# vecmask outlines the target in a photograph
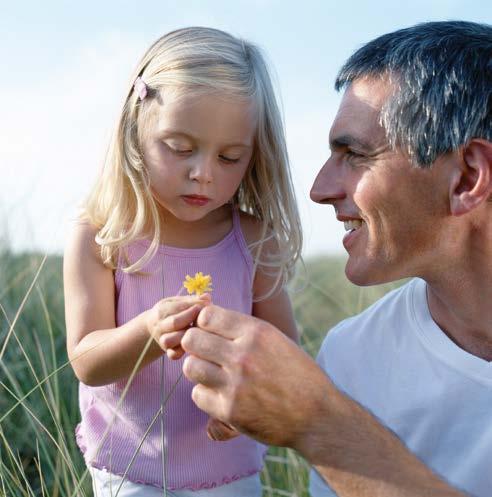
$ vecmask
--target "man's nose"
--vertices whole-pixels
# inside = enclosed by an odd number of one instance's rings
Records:
[[[324,204],[325,203],[331,204],[340,199],[344,198],[346,195],[342,177],[337,167],[331,158],[329,158],[322,167],[317,176],[310,191],[310,198],[315,202]]]
[[[189,176],[191,180],[196,181],[200,183],[211,183],[213,179],[213,160],[211,157],[203,156],[198,156],[195,161],[191,166],[190,172]]]

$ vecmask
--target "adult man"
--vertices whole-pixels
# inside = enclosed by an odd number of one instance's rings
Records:
[[[492,221],[492,26],[461,22],[427,23],[379,37],[360,49],[346,62],[337,79],[336,88],[347,88],[330,132],[331,155],[317,176],[311,192],[312,200],[333,205],[340,221],[346,222],[347,278],[359,285],[370,285],[407,277],[417,277],[361,314],[343,322],[328,334],[317,360],[333,382],[267,324],[214,307],[204,308],[196,324],[183,338],[183,346],[190,354],[183,369],[189,378],[199,383],[193,392],[196,404],[211,414],[268,443],[296,447],[315,467],[311,488],[313,496],[334,495],[327,485],[342,496],[458,496],[458,488],[477,496],[491,495],[492,425],[490,414],[492,407]],[[371,415],[347,397],[355,399],[392,430],[418,458],[412,456],[391,432],[385,431]],[[440,474],[451,486],[435,475]]]

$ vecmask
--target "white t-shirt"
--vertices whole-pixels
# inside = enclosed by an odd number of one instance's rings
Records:
[[[452,342],[431,318],[427,302],[425,281],[414,279],[402,287],[388,294],[362,313],[339,323],[325,338],[318,357],[318,362],[338,387],[371,411],[381,422],[395,432],[413,452],[432,469],[456,487],[478,497],[492,497],[492,364],[465,351]],[[316,473],[312,470],[310,490],[313,497],[323,497],[336,495]]]

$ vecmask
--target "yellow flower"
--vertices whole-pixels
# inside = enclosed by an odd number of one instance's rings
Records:
[[[183,285],[190,295],[194,293],[199,296],[204,293],[212,291],[212,279],[210,275],[205,275],[201,272],[197,272],[194,277],[187,275]]]

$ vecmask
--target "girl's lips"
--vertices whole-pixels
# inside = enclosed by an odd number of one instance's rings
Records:
[[[182,197],[185,202],[190,205],[195,206],[204,206],[211,200],[207,197],[195,195],[183,195]]]

